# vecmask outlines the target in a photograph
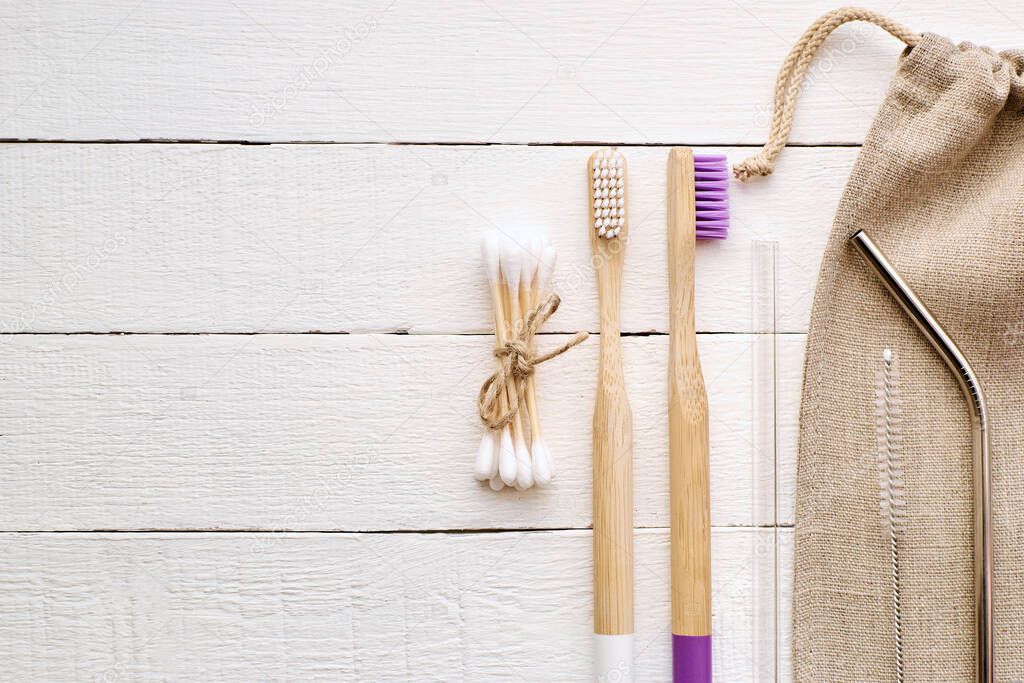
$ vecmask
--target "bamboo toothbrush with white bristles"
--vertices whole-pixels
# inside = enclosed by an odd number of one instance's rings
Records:
[[[625,249],[628,235],[626,216],[626,163],[622,154],[613,149],[600,149],[591,156],[588,165],[588,213],[600,308],[600,347],[598,384],[593,420],[593,509],[595,681],[603,682],[611,680],[627,683],[634,681],[633,644],[634,623],[633,602],[633,514],[632,415],[626,391],[622,361],[620,296]]]

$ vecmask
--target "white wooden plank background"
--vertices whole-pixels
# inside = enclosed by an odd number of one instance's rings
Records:
[[[469,534],[202,534],[132,533],[0,535],[0,653],[6,668],[33,680],[109,680],[580,681],[590,680],[591,541],[587,531]],[[722,529],[715,532],[716,667],[719,680],[753,680],[750,640],[774,623],[751,610],[755,562],[773,549],[772,530]],[[670,679],[667,531],[639,530],[636,541],[637,678],[646,681]]]
[[[191,139],[363,141],[560,142],[591,140],[628,142],[755,143],[764,139],[775,74],[788,49],[815,18],[841,3],[824,0],[747,0],[730,2],[656,0],[613,3],[582,0],[554,3],[463,0],[427,4],[408,0],[301,1],[192,0],[176,3],[89,0],[56,4],[6,3],[0,11],[0,78],[7,85],[2,123],[4,137],[60,139]],[[796,119],[796,143],[859,143],[885,88],[901,45],[877,29],[852,26],[828,43]],[[978,6],[958,0],[888,0],[871,5],[914,27],[1002,48],[1020,46],[1021,3],[984,1]]]
[[[338,335],[174,336],[19,335],[7,338],[0,351],[0,412],[5,416],[4,437],[0,442],[1,519],[5,530],[162,529],[279,529],[360,531],[517,528],[584,528],[590,524],[590,401],[597,376],[597,337],[541,370],[538,381],[545,434],[556,459],[557,487],[499,495],[471,481],[471,463],[482,431],[475,413],[475,389],[493,369],[487,337],[471,336]],[[772,520],[755,519],[755,495],[771,495],[773,462],[755,464],[755,437],[750,418],[757,388],[751,385],[756,340],[747,334],[701,335],[700,348],[711,399],[715,526],[747,526]],[[667,335],[625,339],[625,365],[634,413],[638,526],[667,527]],[[780,376],[798,377],[802,364],[802,334],[783,337],[779,355]],[[779,446],[779,458],[790,463],[795,455],[794,413],[786,412],[786,438]],[[800,391],[796,382],[780,383],[780,404],[796,405]]]
[[[565,302],[549,327],[554,331],[596,330],[598,308],[587,232],[585,166],[590,147],[488,147],[118,145],[25,144],[0,146],[0,169],[8,189],[7,247],[0,256],[0,331],[285,332],[319,331],[445,333],[489,332],[490,313],[478,237],[492,226],[509,233],[523,226],[546,230],[560,249],[556,282]],[[857,150],[853,148],[789,149],[772,181],[733,187],[733,229],[728,241],[701,243],[699,269],[699,328],[707,332],[753,331],[755,295],[751,244],[758,239],[779,241],[778,330],[804,332],[826,230]],[[624,331],[667,331],[667,260],[665,254],[665,148],[630,148],[632,225],[623,286]],[[752,150],[732,148],[729,157],[740,160]]]
[[[489,371],[489,321],[477,237],[486,228],[546,228],[561,249],[557,285],[565,300],[548,332],[596,331],[596,297],[589,259],[581,168],[594,143],[630,143],[632,226],[624,291],[625,364],[636,419],[638,681],[669,680],[666,522],[664,168],[668,144],[711,145],[738,161],[765,138],[775,71],[803,28],[834,4],[822,0],[494,2],[331,1],[90,1],[0,4],[0,240],[0,667],[7,680],[587,681],[590,675],[589,425],[598,339],[543,368],[541,399],[559,476],[552,490],[495,495],[468,477],[480,429],[473,416],[475,388]],[[877,29],[850,25],[828,41],[802,93],[792,141],[772,178],[732,189],[734,230],[726,243],[700,245],[698,287],[700,342],[711,397],[716,681],[791,681],[788,633],[797,414],[804,338],[821,248],[857,148],[891,76],[900,45]],[[1024,44],[1022,2],[891,0],[872,7],[914,27],[1003,48]],[[754,273],[755,243],[778,242],[778,290],[766,293]],[[766,328],[764,302],[774,295],[775,317]]]

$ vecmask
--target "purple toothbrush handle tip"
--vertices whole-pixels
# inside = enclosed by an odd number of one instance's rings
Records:
[[[711,668],[712,644],[711,636],[685,636],[673,634],[673,683],[712,683]]]

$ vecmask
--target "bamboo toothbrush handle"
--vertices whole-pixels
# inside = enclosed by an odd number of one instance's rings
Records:
[[[595,623],[595,632],[601,634],[628,634],[633,632],[632,463],[632,420],[624,389],[619,383],[607,382],[598,388],[594,420],[593,469],[594,491]]]
[[[670,151],[668,170],[668,229],[670,325],[669,360],[669,432],[672,616],[674,675],[675,683],[711,683],[711,572],[709,452],[707,396],[698,355],[694,309],[696,228],[693,153],[690,149],[676,148]]]
[[[595,633],[597,637],[597,680],[632,681],[632,641],[634,629],[633,601],[633,506],[632,443],[632,416],[626,392],[622,366],[618,310],[620,272],[612,267],[598,275],[601,304],[601,340],[599,377],[593,424],[593,523],[595,608]]]

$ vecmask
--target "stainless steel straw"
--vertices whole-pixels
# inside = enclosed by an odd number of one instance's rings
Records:
[[[965,395],[971,414],[974,455],[973,479],[974,507],[974,590],[977,631],[976,671],[978,683],[994,683],[994,648],[991,521],[990,466],[987,409],[982,390],[975,374],[964,355],[867,234],[859,230],[850,239],[890,293],[919,328],[953,373]]]

